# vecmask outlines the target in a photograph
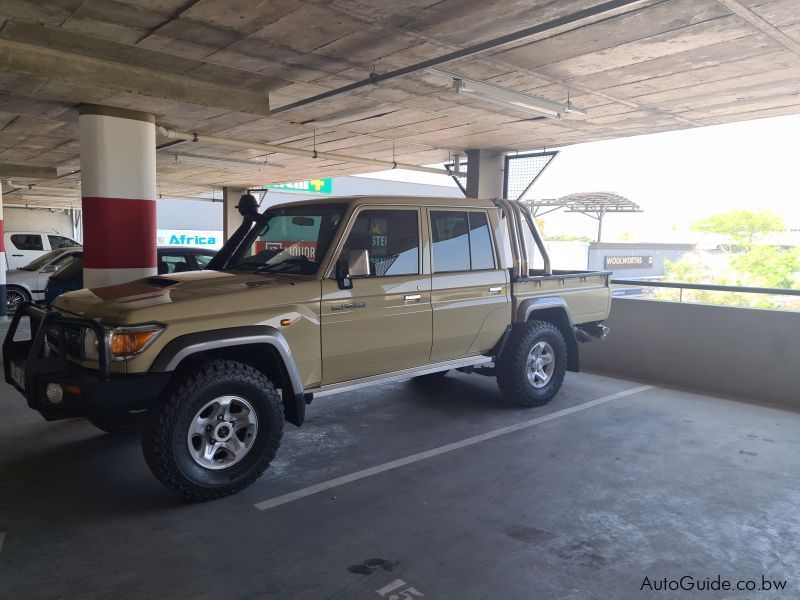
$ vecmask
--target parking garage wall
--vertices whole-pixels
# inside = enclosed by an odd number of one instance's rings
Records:
[[[69,212],[60,210],[18,208],[8,207],[3,210],[5,231],[30,231],[55,232],[78,240],[73,229],[72,218]]]
[[[796,364],[800,351],[800,313],[795,312],[618,298],[613,298],[609,323],[612,332],[606,340],[581,345],[581,360],[583,369],[642,381],[743,398],[755,402],[800,408],[800,371]]]

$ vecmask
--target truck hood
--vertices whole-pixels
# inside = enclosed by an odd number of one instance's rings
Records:
[[[98,318],[107,323],[119,325],[152,321],[168,322],[191,316],[197,317],[230,312],[235,310],[260,309],[270,306],[307,301],[306,296],[313,297],[309,284],[313,281],[315,294],[319,295],[319,281],[303,279],[282,275],[250,274],[210,271],[197,271],[175,274],[149,277],[118,285],[74,291],[58,297],[54,303],[55,308],[70,313],[91,318]]]
[[[6,271],[6,284],[17,284],[29,288],[35,285],[39,271],[30,271],[19,269]]]

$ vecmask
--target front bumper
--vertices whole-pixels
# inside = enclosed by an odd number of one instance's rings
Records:
[[[101,347],[98,369],[82,367],[67,359],[65,330],[83,327],[95,329],[99,340],[104,340],[101,325],[95,321],[62,315],[54,311],[44,311],[29,303],[20,306],[11,323],[3,345],[3,363],[5,380],[24,395],[29,406],[42,414],[45,419],[53,420],[146,409],[155,403],[170,377],[169,373],[123,374],[110,373],[108,348]],[[55,403],[48,400],[45,392],[48,384],[61,385],[63,398]],[[26,340],[14,340],[22,318],[30,321],[31,337]],[[57,343],[48,347],[46,336],[48,332],[55,336]]]

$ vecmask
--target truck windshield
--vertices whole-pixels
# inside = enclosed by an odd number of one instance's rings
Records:
[[[291,206],[269,210],[260,218],[237,254],[233,256],[225,270],[311,275],[316,273],[333,239],[346,211],[346,204],[311,204],[304,206]]]

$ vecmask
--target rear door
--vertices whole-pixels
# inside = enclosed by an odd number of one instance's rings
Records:
[[[430,274],[423,274],[421,245],[422,235],[420,207],[365,206],[358,209],[353,216],[337,258],[345,260],[355,252],[367,250],[369,258],[369,275],[352,278],[352,289],[340,290],[336,279],[323,279],[321,310],[322,332],[323,385],[394,371],[425,364],[430,354],[432,335],[430,295]]]
[[[42,234],[36,233],[12,233],[7,237],[11,244],[6,249],[8,268],[13,269],[26,265],[46,252]]]
[[[493,348],[510,322],[511,309],[508,272],[500,268],[487,211],[471,209],[432,208],[426,209],[429,215],[432,280],[433,341],[431,362],[454,359],[487,352]]]

